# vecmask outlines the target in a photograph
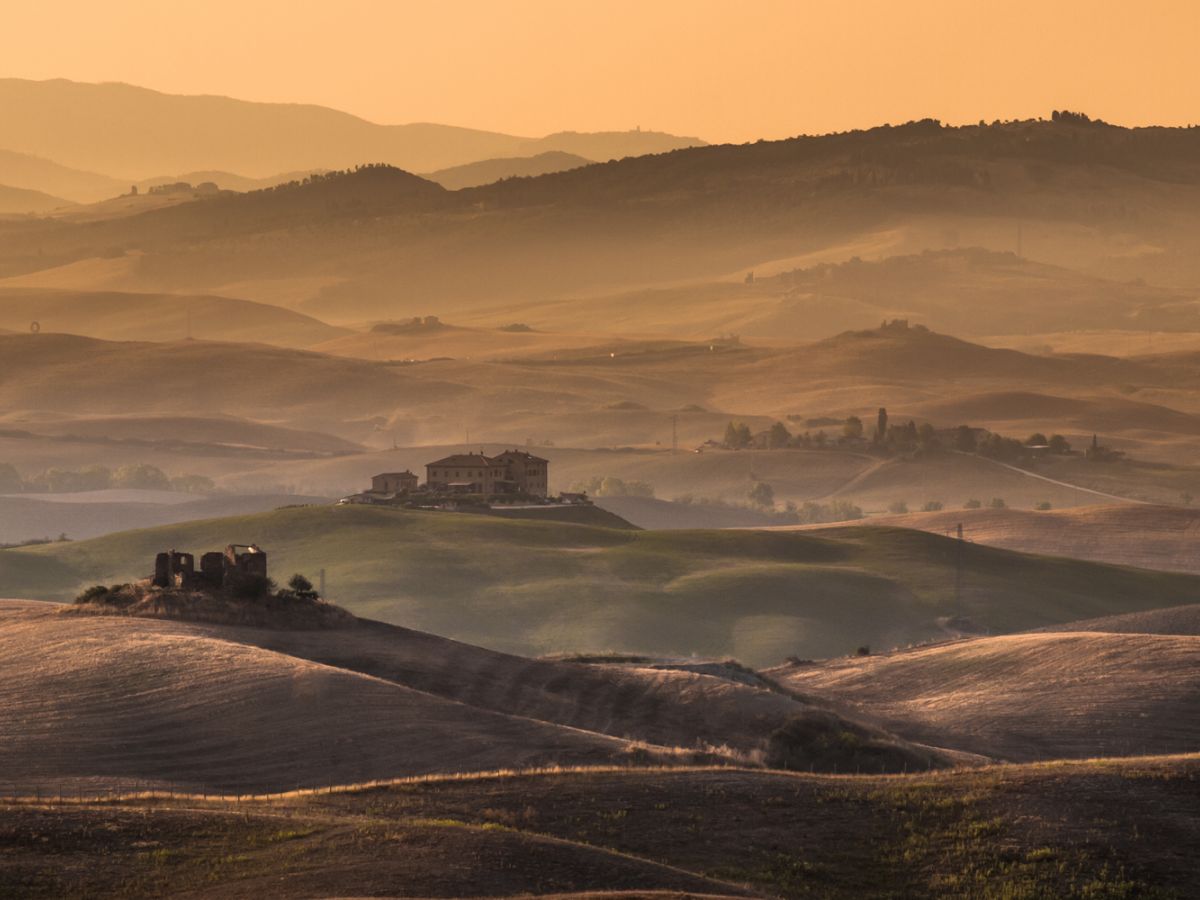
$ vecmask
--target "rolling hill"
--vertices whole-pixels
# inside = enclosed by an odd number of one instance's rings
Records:
[[[506,178],[536,176],[592,164],[594,160],[563,151],[547,151],[533,156],[500,158],[478,161],[427,173],[423,176],[450,190],[455,190],[487,184]]]
[[[7,112],[0,130],[0,146],[133,180],[152,173],[220,169],[262,178],[284,171],[339,168],[369,161],[384,161],[415,171],[428,171],[496,157],[528,155],[558,148],[594,159],[607,159],[698,144],[699,140],[645,132],[589,135],[568,133],[535,139],[436,124],[380,125],[334,110],[314,105],[255,103],[223,97],[171,95],[125,84],[88,84],[63,80],[33,81],[9,78],[0,80],[0,104]]]
[[[127,414],[132,408],[144,415],[179,415],[182,408],[196,415],[228,414],[334,433],[349,419],[374,415],[405,397],[407,407],[436,403],[466,392],[461,386],[420,378],[421,397],[411,398],[416,381],[401,368],[269,346],[192,341],[162,342],[107,342],[65,334],[0,336],[0,394],[8,408],[95,416]]]
[[[1195,536],[1200,527],[1200,511],[1186,508],[1132,504],[1087,506],[1048,511],[1021,509],[960,509],[873,517],[870,524],[923,530],[935,534],[952,535],[961,523],[966,538],[973,542],[1023,552],[1031,552],[1168,571],[1200,573],[1200,563],[1193,551]],[[799,526],[803,529],[825,528],[830,526]]]
[[[912,531],[863,527],[805,535],[749,531],[634,531],[456,513],[422,513],[363,507],[306,507],[243,517],[176,524],[82,541],[0,551],[0,595],[68,600],[89,584],[127,581],[144,574],[162,547],[206,547],[253,539],[269,550],[276,575],[326,570],[330,596],[357,614],[510,652],[529,653],[612,650],[661,656],[735,657],[752,665],[772,664],[788,656],[823,657],[847,653],[864,644],[880,648],[945,637],[963,630],[1003,633],[1103,615],[1152,609],[1192,601],[1200,584],[1193,576],[1106,566],[1073,560],[1030,556]],[[958,601],[955,574],[961,564]]]
[[[124,785],[134,781],[192,791],[257,793],[383,778],[517,767],[634,762],[639,751],[651,762],[679,764],[700,760],[760,765],[775,730],[812,712],[809,706],[763,683],[683,670],[521,659],[378,623],[350,619],[338,627],[302,631],[282,622],[260,628],[96,612],[90,608],[10,601],[1,604],[5,711],[15,730],[5,743],[6,777],[28,789],[39,784]],[[883,732],[825,715],[832,728],[854,728],[876,744],[877,765],[937,767],[980,759],[896,742]],[[22,664],[23,648],[44,647],[37,667]],[[217,730],[205,724],[216,716],[223,722]],[[152,671],[154,688],[144,686]]]
[[[1198,877],[1194,858],[1197,758],[1186,757],[1016,766],[899,778],[814,776],[742,771],[571,771],[450,778],[242,801],[129,797],[100,804],[9,804],[4,810],[11,848],[0,863],[0,888],[35,898],[117,893],[139,898],[172,893],[239,897],[388,896],[402,888],[422,896],[476,896],[484,883],[492,894],[595,899],[817,895],[835,900],[883,896],[963,897],[965,880],[973,893],[1025,896],[1177,896]]]
[[[13,187],[0,184],[0,215],[20,215],[44,213],[68,205],[70,201],[35,190]]]
[[[816,697],[835,698],[840,711],[874,718],[906,738],[977,752],[982,748],[995,757],[1018,760],[1192,752],[1200,738],[1195,707],[1200,640],[1197,636],[1073,631],[979,638],[884,655],[773,669],[769,673],[794,689]]]
[[[174,341],[189,337],[209,341],[259,342],[284,346],[303,347],[333,340],[348,333],[308,316],[269,305],[225,297],[77,291],[0,287],[0,326],[16,331],[28,330],[31,322],[37,321],[44,332],[62,332],[113,341]]]
[[[129,190],[130,185],[121,180],[104,175],[63,166],[51,160],[25,153],[18,153],[8,149],[0,149],[0,183],[65,198],[76,203],[88,203],[114,197]],[[60,206],[67,201],[59,201]]]
[[[1019,220],[1032,259],[1055,268],[1049,289],[1037,264],[987,259],[974,296],[997,334],[1026,331],[1028,310],[1050,309],[1051,303],[998,302],[1031,286],[1035,297],[1075,308],[1088,293],[1111,298],[1119,317],[1129,304],[1167,309],[1174,293],[1196,284],[1197,190],[1195,135],[1186,129],[1127,129],[1097,124],[1032,121],[950,128],[928,121],[864,131],[736,146],[693,147],[450,192],[434,215],[411,195],[386,196],[353,214],[363,195],[353,178],[266,219],[248,198],[227,198],[116,220],[89,232],[43,225],[6,226],[0,273],[25,274],[95,256],[99,248],[118,246],[145,251],[149,261],[120,285],[124,289],[208,292],[235,282],[266,292],[291,283],[291,300],[317,315],[346,321],[428,313],[431,302],[454,302],[455,310],[597,295],[730,277],[757,268],[777,271],[965,246],[1012,251]],[[941,300],[953,299],[964,277],[958,257],[913,263],[944,287]],[[379,152],[342,161],[272,166],[271,172],[394,158]],[[1163,289],[1092,283],[1064,273],[1063,268],[1120,283],[1142,277]],[[852,305],[860,312],[873,297],[869,284]],[[295,279],[336,278],[315,290]],[[307,153],[321,142],[293,141]],[[197,166],[174,165],[157,171],[183,171]],[[189,98],[197,104],[219,104],[214,98]],[[1190,322],[1184,309],[1173,328]],[[652,243],[655,254],[636,252]],[[847,290],[860,290],[847,275]]]

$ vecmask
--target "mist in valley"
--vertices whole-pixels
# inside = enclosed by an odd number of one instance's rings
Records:
[[[1197,842],[1197,663],[1200,660],[1200,131],[1175,66],[1178,35],[1194,31],[1195,15],[1093,9],[1097,33],[1071,37],[1061,10],[1045,12],[1062,60],[1039,52],[1015,10],[981,39],[971,11],[947,13],[945,28],[980,45],[965,61],[920,25],[937,4],[882,8],[851,44],[841,13],[754,2],[741,16],[712,4],[585,16],[574,10],[444,12],[354,4],[317,40],[300,11],[273,20],[260,57],[233,53],[268,13],[217,3],[202,16],[79,9],[60,46],[32,56],[17,42],[0,86],[0,896],[1187,896],[1200,874],[1183,850]],[[197,52],[222,27],[230,60],[223,69]],[[1133,60],[1124,27],[1156,53]],[[179,65],[164,68],[162,42],[180,47]]]

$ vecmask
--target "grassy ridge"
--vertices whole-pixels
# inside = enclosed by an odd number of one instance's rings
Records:
[[[1200,578],[1015,553],[900,529],[861,527],[802,533],[731,531],[637,532],[581,525],[445,513],[419,513],[357,507],[307,507],[119,533],[87,541],[0,552],[0,596],[67,600],[88,583],[126,581],[149,573],[154,553],[169,546],[200,551],[236,542],[257,542],[268,550],[276,577],[326,570],[330,598],[357,614],[500,649],[526,653],[614,649],[665,655],[733,655],[753,664],[770,664],[788,655],[827,656],[850,652],[864,643],[880,649],[946,635],[938,620],[967,616],[978,629],[999,632],[1190,602],[1200,591]],[[961,566],[961,602],[955,599],[956,569]]]

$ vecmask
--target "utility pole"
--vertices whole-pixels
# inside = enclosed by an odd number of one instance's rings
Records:
[[[962,594],[964,539],[964,529],[962,523],[958,523],[957,530],[958,546],[956,547],[955,574],[955,608],[956,612],[962,612]]]

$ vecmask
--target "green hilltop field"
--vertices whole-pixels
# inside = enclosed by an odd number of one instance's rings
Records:
[[[657,532],[472,514],[313,506],[118,533],[95,539],[0,551],[0,596],[68,600],[89,584],[125,582],[149,574],[156,551],[173,547],[197,552],[254,540],[269,551],[272,573],[280,581],[299,571],[313,578],[325,568],[330,599],[361,615],[502,650],[527,654],[608,650],[671,656],[733,656],[753,665],[773,664],[788,656],[827,657],[850,653],[863,644],[879,650],[951,636],[961,631],[1003,633],[1102,615],[1156,608],[1193,601],[1200,592],[1200,578],[1012,552],[896,528],[858,527],[816,532],[688,531]],[[955,599],[956,571],[961,564],[961,602]]]

